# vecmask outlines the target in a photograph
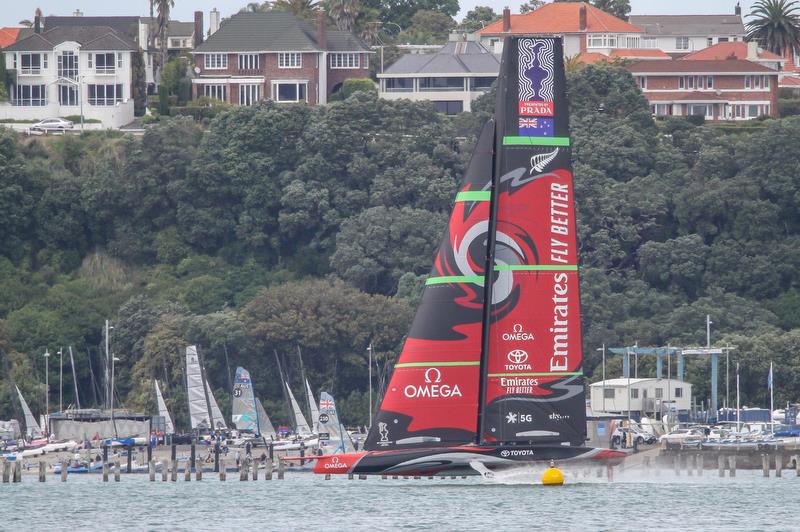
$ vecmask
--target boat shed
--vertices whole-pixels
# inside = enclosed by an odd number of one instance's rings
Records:
[[[643,415],[652,415],[659,419],[662,414],[669,412],[676,413],[687,412],[691,409],[692,399],[692,385],[687,382],[674,379],[644,378],[615,378],[590,384],[590,402],[592,411],[597,413],[626,414],[630,413],[632,417],[637,418]]]

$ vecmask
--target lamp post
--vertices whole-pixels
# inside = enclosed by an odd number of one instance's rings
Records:
[[[115,438],[117,437],[117,433],[116,429],[114,413],[114,393],[115,371],[115,362],[121,360],[112,354],[111,361],[111,377],[110,398],[110,402],[111,418],[115,433]]]
[[[60,348],[57,353],[60,357],[59,376],[59,412],[63,412],[63,406],[62,402],[63,396],[63,348]]]
[[[46,392],[45,397],[46,401],[46,410],[45,415],[46,425],[45,430],[47,434],[46,435],[49,439],[49,359],[50,355],[47,349],[44,355],[46,367],[45,371],[46,387]]]

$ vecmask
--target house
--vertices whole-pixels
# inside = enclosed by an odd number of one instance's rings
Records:
[[[139,47],[127,34],[121,34],[108,26],[76,26],[56,27],[43,32],[38,15],[35,20],[34,32],[4,49],[6,67],[12,77],[9,103],[0,104],[0,119],[36,120],[53,117],[83,114],[86,118],[100,120],[105,128],[117,128],[132,121],[134,117],[134,106],[132,96],[132,57]]]
[[[644,95],[650,103],[653,116],[677,116],[700,115],[709,120],[745,120],[764,115],[778,117],[778,71],[758,63],[740,59],[706,60],[641,61],[630,64],[627,68],[635,78]]]
[[[740,42],[744,40],[746,33],[741,14],[741,8],[738,4],[733,15],[630,15],[629,23],[643,30],[642,38],[649,48],[657,48],[668,53],[687,53],[700,50],[720,43],[731,42]]]
[[[535,10],[525,14],[511,15],[509,9],[505,8],[501,19],[477,31],[481,43],[496,54],[501,52],[504,37],[511,35],[526,35],[530,34],[559,36],[563,38],[564,53],[566,57],[575,56],[583,52],[600,53],[608,55],[615,49],[657,48],[654,40],[649,41],[642,38],[643,31],[634,25],[601,10],[586,2],[557,2],[546,4]]]
[[[780,56],[769,51],[758,47],[757,42],[749,42],[737,41],[735,42],[723,42],[683,56],[680,60],[721,60],[734,59],[745,60],[765,66],[773,70],[779,71],[783,71],[787,60]]]
[[[193,50],[196,76],[192,81],[194,97],[204,96],[240,105],[250,105],[260,100],[269,99],[278,102],[307,102],[313,104],[326,104],[329,96],[338,91],[347,78],[369,78],[369,50],[358,38],[347,32],[327,28],[325,12],[319,11],[314,25],[285,12],[239,13],[226,20],[219,30]]]
[[[383,73],[378,74],[380,85],[379,93],[381,98],[393,100],[402,99],[433,101],[438,111],[447,114],[454,114],[471,110],[471,101],[488,90],[499,74],[500,58],[481,45],[473,36],[466,36],[467,40],[462,40],[458,34],[452,34],[450,42],[433,54],[408,54],[401,57]]]
[[[657,417],[666,412],[673,412],[684,413],[690,411],[692,403],[692,384],[676,379],[650,378],[615,378],[590,384],[590,400],[591,410],[598,413],[627,414],[630,410],[632,417],[637,418],[647,415],[653,415]]]

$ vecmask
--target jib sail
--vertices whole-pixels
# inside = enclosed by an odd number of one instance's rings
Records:
[[[367,450],[401,449],[419,446],[463,444],[476,441],[484,288],[494,136],[494,121],[483,128],[458,193],[446,233],[441,243],[408,337],[397,362],[380,408],[365,442]]]
[[[494,266],[485,328],[488,332],[484,339],[483,409],[481,423],[481,441],[486,442],[567,442],[583,444],[585,431],[585,401],[583,385],[576,230],[562,43],[558,38],[518,38],[506,40],[498,85],[496,153],[493,234],[490,242]]]

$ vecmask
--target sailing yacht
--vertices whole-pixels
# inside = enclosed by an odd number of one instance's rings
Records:
[[[227,430],[227,426],[217,403],[210,389],[203,370],[200,364],[199,357],[196,346],[186,346],[186,382],[191,426],[191,430]]]
[[[165,403],[157,380],[154,379],[154,383],[158,408],[159,416],[163,417],[165,421],[165,435],[173,435],[175,432],[173,422]]]
[[[515,467],[522,463],[576,460],[620,460],[624,453],[585,447],[586,427],[582,363],[577,245],[563,48],[560,38],[510,37],[505,40],[494,118],[483,127],[455,201],[452,213],[413,323],[362,452],[323,456],[314,464],[316,473],[397,474],[475,474],[487,469]]]
[[[289,442],[282,442],[275,446],[275,450],[297,450],[302,447],[309,450],[313,447],[317,446],[319,442],[317,434],[313,432],[302,411],[288,383],[283,383],[286,387],[295,423],[295,434],[299,439],[299,441]]]
[[[321,392],[319,406],[318,425],[319,447],[323,454],[333,454],[354,452],[355,448],[352,439],[340,421],[333,396],[325,392]]]
[[[261,403],[255,395],[249,371],[241,367],[237,367],[233,386],[232,419],[238,430],[252,433],[257,439],[275,440],[277,436],[274,428]]]

